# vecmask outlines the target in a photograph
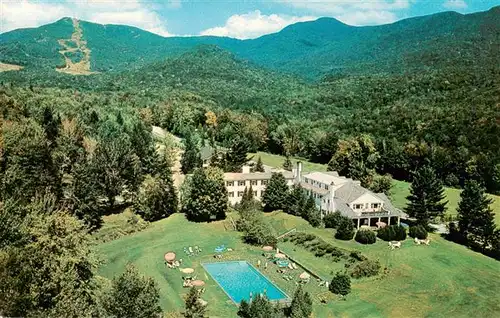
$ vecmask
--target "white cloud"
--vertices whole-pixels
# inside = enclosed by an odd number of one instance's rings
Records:
[[[55,2],[44,2],[24,0],[12,2],[2,1],[1,4],[2,15],[0,17],[0,33],[23,27],[35,27],[52,22],[66,16],[75,17],[80,19],[103,24],[124,24],[138,27],[163,36],[171,36],[166,27],[166,23],[156,11],[146,3],[136,0],[129,0],[125,1],[115,0],[88,0],[84,1],[76,0],[69,0],[65,2],[53,3]]]
[[[463,9],[468,7],[467,3],[463,0],[448,0],[442,5],[446,8],[451,9]]]
[[[308,10],[322,15],[326,15],[334,17],[350,25],[372,25],[388,23],[396,21],[398,17],[396,12],[404,10],[409,8],[412,2],[417,0],[373,0],[369,1],[365,0],[333,0],[311,1],[312,2],[297,0],[274,0],[277,2],[283,3],[296,8]]]
[[[215,27],[205,30],[200,33],[202,35],[225,36],[241,39],[255,38],[267,34],[280,31],[280,30],[289,25],[294,23],[314,20],[318,17],[308,16],[302,16],[302,17],[273,14],[269,15],[263,14],[258,10],[244,14],[231,16],[226,22],[224,26]]]

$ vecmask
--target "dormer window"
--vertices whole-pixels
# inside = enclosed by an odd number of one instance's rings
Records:
[[[371,206],[372,209],[376,209],[380,208],[380,203],[372,203]]]
[[[363,208],[363,204],[354,204],[353,207],[353,209],[357,210],[358,209],[362,209]]]

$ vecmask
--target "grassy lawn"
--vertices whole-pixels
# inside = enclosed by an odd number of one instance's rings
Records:
[[[333,232],[328,229],[313,229],[302,219],[281,213],[273,213],[265,215],[277,232],[282,233],[292,228],[310,232],[337,246],[352,250],[359,250],[370,258],[379,259],[383,267],[388,267],[388,272],[375,278],[353,280],[353,292],[344,300],[339,300],[312,280],[305,288],[312,294],[314,302],[314,317],[461,317],[473,315],[480,317],[500,316],[500,303],[496,300],[500,289],[500,263],[494,260],[436,236],[431,236],[432,242],[430,246],[416,246],[409,240],[405,242],[400,250],[391,251],[383,241],[370,246],[363,246],[353,241],[345,242],[333,239]],[[167,219],[153,223],[144,231],[126,236],[113,241],[101,244],[97,248],[98,253],[105,263],[98,269],[101,275],[111,278],[123,271],[127,263],[133,263],[143,274],[154,278],[161,290],[161,305],[166,312],[182,311],[183,297],[188,291],[182,287],[181,273],[177,270],[167,269],[163,261],[163,253],[173,250],[183,259],[183,267],[193,267],[199,279],[206,280],[206,291],[202,297],[209,302],[210,317],[235,317],[236,307],[217,284],[205,272],[200,263],[214,261],[212,252],[216,246],[223,244],[236,250],[225,254],[225,260],[246,260],[254,264],[260,259],[264,261],[260,249],[243,244],[239,233],[231,230],[228,221],[198,224],[187,222],[182,214],[176,214]],[[333,263],[330,259],[316,257],[311,253],[288,242],[280,242],[279,247],[303,264],[329,280],[334,272],[342,269],[342,264]],[[295,288],[295,283],[286,281],[277,273],[273,265],[262,272],[291,297]],[[195,257],[187,257],[183,252],[183,247],[197,245],[204,251]],[[320,297],[330,299],[327,304],[319,303]],[[296,277],[300,274],[299,270],[289,273]]]
[[[394,180],[393,187],[391,191],[391,199],[395,206],[402,209],[406,206],[406,198],[409,194],[409,188],[410,184],[407,182]],[[461,190],[452,188],[445,188],[446,199],[448,200],[448,206],[447,214],[456,215],[456,211],[460,197]],[[256,157],[261,156],[263,163],[273,167],[282,167],[284,160],[283,156],[269,154],[262,152],[255,154],[251,154]],[[292,160],[301,160],[303,163],[303,172],[318,171],[326,171],[326,165],[319,164],[308,162],[305,159],[295,158]],[[489,195],[493,200],[491,207],[495,213],[496,224],[500,226],[500,196]]]

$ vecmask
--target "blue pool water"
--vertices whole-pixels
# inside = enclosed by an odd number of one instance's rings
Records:
[[[210,263],[202,264],[205,269],[212,277],[223,289],[234,302],[240,303],[243,298],[248,301],[250,297],[251,292],[254,296],[265,292],[266,296],[271,300],[278,300],[287,298],[287,295],[246,261],[231,261],[233,262]]]

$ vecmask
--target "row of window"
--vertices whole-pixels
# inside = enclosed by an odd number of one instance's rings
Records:
[[[370,205],[371,207],[371,209],[377,209],[382,206],[381,205],[380,203],[371,203],[371,205],[368,203],[364,204],[355,204],[353,205],[353,209],[363,209],[364,206],[367,210]]]
[[[267,185],[268,181],[269,180],[249,180],[250,184],[249,185],[247,181],[237,181],[237,185],[240,186],[244,186],[248,185],[255,186],[259,185],[259,181],[260,181],[260,185]],[[232,187],[235,185],[235,181],[226,181],[226,186],[228,187]]]
[[[228,192],[228,196],[231,198],[233,198],[235,196],[235,192]],[[238,191],[240,192],[237,192],[238,197],[243,197],[244,192],[242,191]],[[257,191],[253,191],[253,195],[254,197],[258,197],[258,193]]]
[[[329,186],[327,184],[321,183],[317,181],[306,178],[304,178],[304,182],[320,188],[325,188],[323,189],[329,190]]]

